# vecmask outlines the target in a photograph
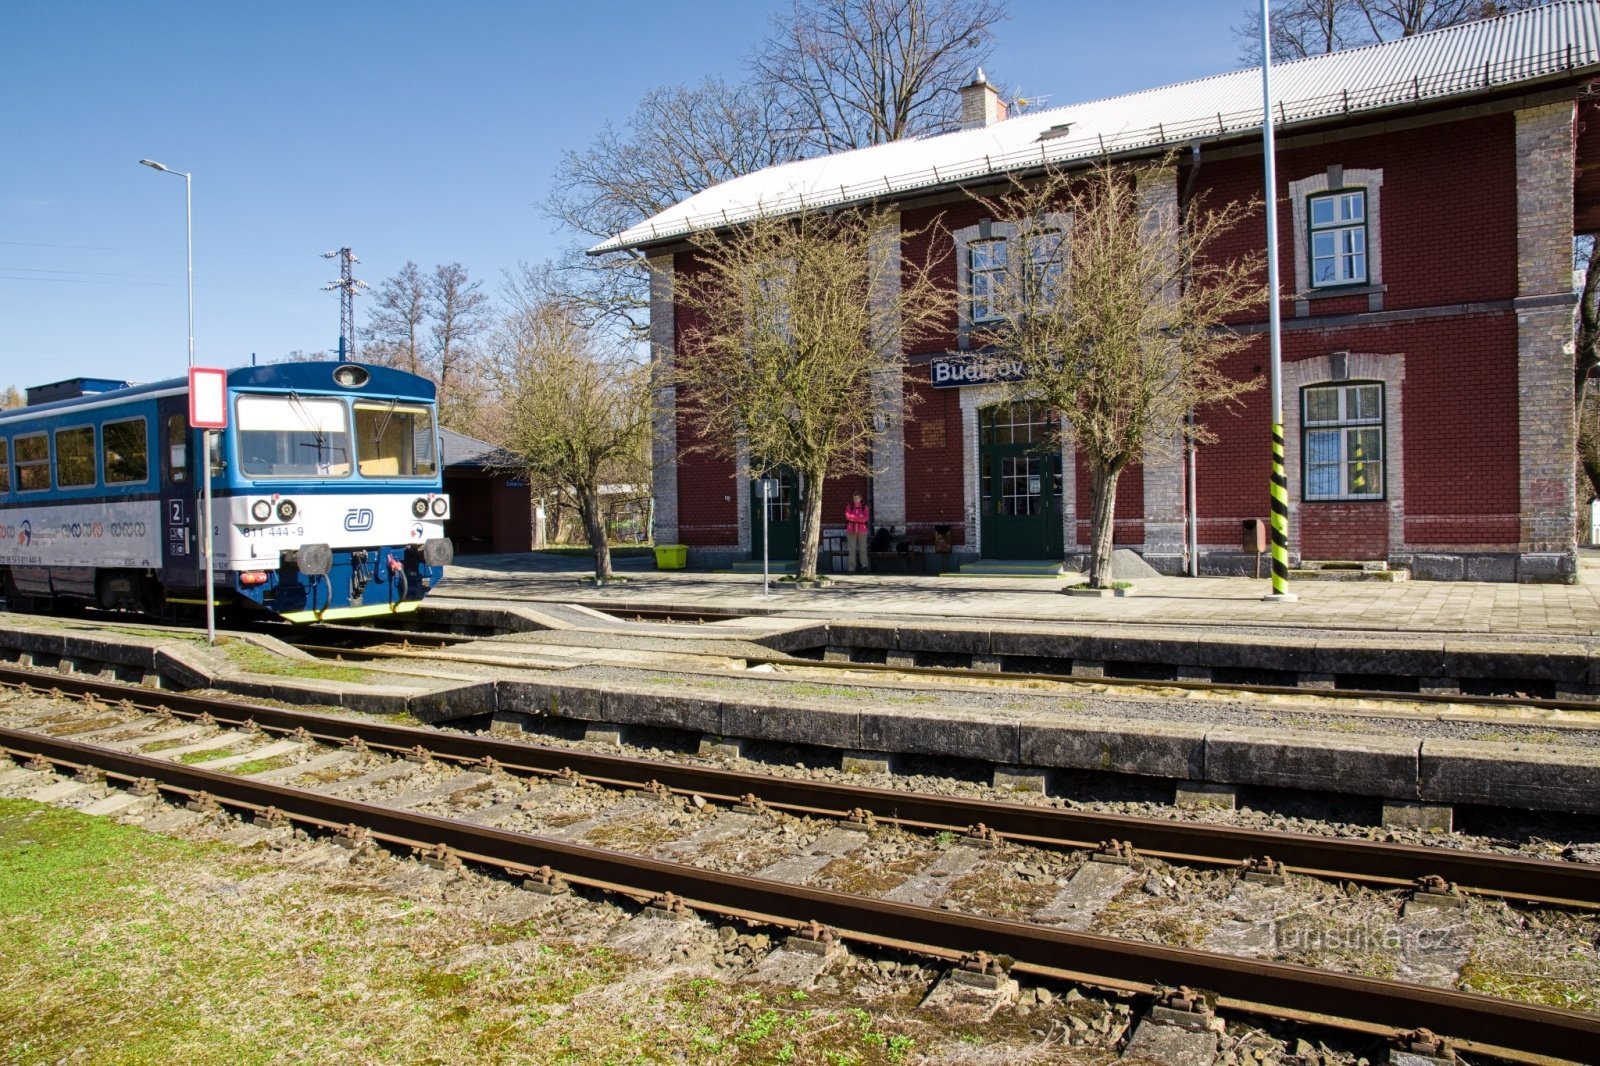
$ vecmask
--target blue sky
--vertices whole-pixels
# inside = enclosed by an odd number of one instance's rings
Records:
[[[356,275],[374,285],[410,258],[425,266],[458,260],[493,289],[507,268],[553,256],[571,241],[541,212],[560,153],[587,145],[605,122],[624,122],[644,89],[719,74],[733,79],[780,4],[768,0],[583,4],[395,1],[385,4],[98,2],[8,4],[0,20],[7,60],[0,68],[0,147],[0,386],[35,384],[79,375],[151,380],[181,373],[186,361],[183,180],[136,165],[144,157],[194,173],[195,336],[199,363],[230,366],[338,344],[338,297],[320,289],[338,270],[319,253],[348,244],[361,259]],[[1240,21],[1248,0],[1013,0],[988,70],[993,79],[1052,106],[1184,80],[1238,66],[1231,25]]]

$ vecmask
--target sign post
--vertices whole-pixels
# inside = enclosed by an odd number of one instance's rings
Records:
[[[212,500],[212,432],[227,427],[227,373],[223,369],[191,367],[189,374],[189,421],[191,428],[202,429],[202,454],[200,462],[203,490],[203,513],[202,564],[204,568],[207,635],[208,644],[216,645],[215,608],[215,578],[213,564],[214,534]]]
[[[770,493],[774,479],[762,477],[763,527],[763,598],[770,598],[769,547]]]

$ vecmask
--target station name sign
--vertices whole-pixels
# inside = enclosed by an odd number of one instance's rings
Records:
[[[964,354],[935,359],[929,363],[931,385],[936,388],[949,388],[991,383],[1004,383],[1024,380],[1029,376],[1021,360],[1001,358],[972,354]]]

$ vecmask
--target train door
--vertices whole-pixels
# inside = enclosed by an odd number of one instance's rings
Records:
[[[162,583],[168,589],[197,589],[201,583],[198,568],[199,542],[196,467],[197,450],[187,417],[188,401],[187,395],[160,399],[158,409],[161,467],[162,545]]]

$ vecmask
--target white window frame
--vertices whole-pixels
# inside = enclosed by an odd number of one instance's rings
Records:
[[[1323,288],[1367,284],[1368,274],[1366,190],[1362,188],[1343,188],[1308,197],[1307,209],[1309,230],[1308,249],[1312,287]],[[1319,278],[1318,265],[1329,259],[1334,267],[1332,277]],[[1319,210],[1325,204],[1332,208],[1325,220],[1319,220]],[[1353,267],[1358,259],[1360,264],[1359,273]]]
[[[971,249],[974,244],[995,240],[1004,240],[1012,248],[1019,235],[1019,227],[1010,222],[984,220],[977,224],[952,231],[957,273],[958,330],[961,337],[961,347],[965,349],[967,335],[972,328],[991,324],[1004,318],[1003,313],[980,319],[974,317]],[[1071,214],[1066,212],[1049,212],[1028,228],[1033,235],[1056,234],[1064,243],[1070,238]],[[1008,252],[1007,261],[1011,265],[1014,261]]]
[[[1310,385],[1301,389],[1302,499],[1307,502],[1383,501],[1386,489],[1386,415],[1384,382],[1358,381]],[[1313,419],[1311,412],[1312,394],[1329,393],[1336,395],[1336,411],[1333,418]],[[1338,473],[1338,492],[1314,492],[1313,467],[1335,469]],[[1376,484],[1361,491],[1351,490],[1351,468],[1358,463],[1376,470]],[[1312,436],[1333,438],[1337,459],[1313,462]],[[1356,395],[1371,390],[1370,414],[1352,413]],[[1359,441],[1376,429],[1376,455],[1367,454]]]
[[[1293,215],[1295,295],[1300,302],[1349,293],[1378,293],[1372,298],[1380,303],[1368,309],[1379,310],[1384,289],[1381,194],[1384,178],[1383,169],[1358,169],[1335,166],[1289,183],[1288,192]],[[1312,258],[1310,212],[1310,200],[1325,194],[1356,190],[1364,191],[1366,282],[1348,282],[1318,286],[1312,284]],[[1298,305],[1297,314],[1308,314],[1307,304],[1303,302]]]

